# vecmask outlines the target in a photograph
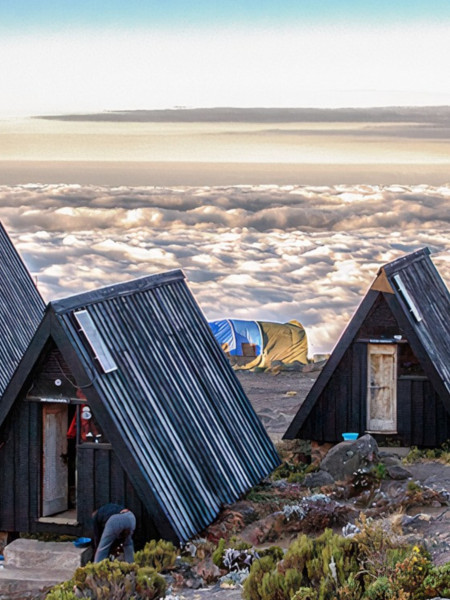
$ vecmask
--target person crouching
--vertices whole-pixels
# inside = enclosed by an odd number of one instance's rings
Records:
[[[134,554],[133,535],[136,525],[136,519],[134,514],[128,509],[121,505],[109,503],[102,506],[93,513],[94,537],[95,550],[94,563],[97,563],[109,557],[111,548],[115,542],[123,545],[124,560],[129,563],[134,562]]]

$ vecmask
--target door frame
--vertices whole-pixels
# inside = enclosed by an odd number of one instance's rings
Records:
[[[50,398],[41,398],[41,429],[42,433],[40,489],[39,518],[50,519],[70,509],[69,471],[69,444],[67,436],[69,416],[69,410],[70,400],[65,400],[56,401]]]
[[[392,434],[397,434],[397,365],[398,361],[397,344],[389,343],[374,343],[372,342],[367,345],[367,370],[366,393],[366,408],[367,412],[366,421],[367,433]],[[389,358],[388,381],[384,380],[372,380],[372,356],[381,356]],[[371,409],[377,393],[375,390],[379,390],[377,399],[385,401],[385,405],[378,403],[378,408],[385,413],[385,417],[381,416],[379,418],[371,417]],[[383,377],[386,373],[378,373]],[[380,398],[382,393],[385,398]]]

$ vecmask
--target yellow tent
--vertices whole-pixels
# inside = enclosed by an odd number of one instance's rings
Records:
[[[306,333],[301,323],[295,320],[285,323],[280,323],[257,321],[246,321],[230,319],[211,322],[210,326],[214,334],[229,358],[232,365],[235,369],[271,368],[275,366],[288,367],[293,367],[307,364],[308,345]]]

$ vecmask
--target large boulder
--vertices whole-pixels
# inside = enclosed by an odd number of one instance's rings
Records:
[[[352,477],[360,469],[369,469],[378,462],[379,455],[377,443],[373,437],[367,434],[354,441],[344,441],[332,447],[322,461],[320,466],[321,470],[328,472],[335,481],[344,481]]]

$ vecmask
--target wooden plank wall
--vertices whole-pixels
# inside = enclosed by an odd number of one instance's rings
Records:
[[[414,445],[426,447],[438,447],[450,438],[450,418],[440,398],[433,389],[431,383],[425,378],[403,378],[398,380],[398,437],[406,446]]]
[[[32,500],[31,491],[40,480],[40,455],[35,454],[38,444],[39,428],[36,424],[37,414],[36,407],[29,403],[23,402],[16,405],[4,423],[0,431],[0,530],[7,531],[29,531],[30,523],[33,517],[37,516],[37,503],[35,493]]]
[[[127,475],[121,466],[116,454],[112,449],[92,448],[87,447],[78,449],[78,486],[77,491],[78,517],[83,523],[83,534],[92,535],[92,512],[104,504],[110,502],[126,505],[135,514],[137,522],[137,528],[134,538],[136,548],[141,547],[147,540],[160,537],[152,520],[145,509]]]
[[[364,344],[356,344],[348,349],[334,373],[324,391],[317,401],[299,434],[300,438],[332,442],[342,441],[342,433],[348,431],[361,432],[365,430],[366,411],[365,406],[365,396],[366,392],[364,383],[366,379],[366,348]]]
[[[61,533],[61,527],[48,524],[35,524],[39,514],[41,469],[41,429],[40,424],[41,412],[39,403],[22,401],[16,404],[0,430],[0,531],[34,532],[38,530],[53,531],[57,534]],[[142,546],[147,540],[159,537],[153,522],[144,507],[121,465],[114,451],[110,449],[86,449],[80,448],[78,452],[78,468],[77,509],[83,532],[87,534],[92,532],[92,524],[91,517],[93,510],[108,502],[123,503],[135,513],[138,525],[138,530],[135,535],[136,548]]]

